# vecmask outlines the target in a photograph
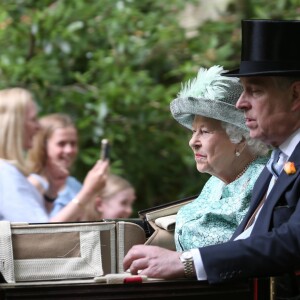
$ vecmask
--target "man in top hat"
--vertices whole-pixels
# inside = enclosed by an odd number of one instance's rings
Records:
[[[191,250],[182,254],[156,247],[136,246],[128,252],[124,260],[124,267],[134,273],[141,269],[141,273],[153,277],[171,278],[194,275],[200,280],[207,280],[211,283],[243,278],[280,275],[300,270],[300,114],[300,40],[300,21],[244,20],[242,24],[242,57],[239,69],[223,74],[227,76],[241,77],[244,90],[236,105],[245,112],[246,124],[250,130],[251,137],[256,138],[268,143],[274,147],[273,155],[276,159],[270,161],[259,177],[254,187],[250,208],[248,213],[230,241],[225,243]]]

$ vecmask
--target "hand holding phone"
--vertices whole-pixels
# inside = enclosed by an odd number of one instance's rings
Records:
[[[105,160],[109,159],[109,153],[110,147],[109,143],[107,139],[102,139],[101,144],[101,148],[100,159],[104,161]]]

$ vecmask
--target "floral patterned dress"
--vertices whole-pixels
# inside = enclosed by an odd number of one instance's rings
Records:
[[[197,199],[190,203],[184,206],[178,211],[176,219],[175,236],[175,242],[177,251],[183,251],[191,249],[215,244],[219,244],[228,241],[237,227],[243,219],[248,210],[251,197],[251,192],[258,177],[268,160],[266,157],[261,157],[253,161],[241,177],[227,185],[221,180],[213,176],[208,180]]]

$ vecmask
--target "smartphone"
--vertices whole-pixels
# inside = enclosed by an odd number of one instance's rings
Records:
[[[102,139],[101,144],[101,146],[100,159],[103,160],[109,159],[110,145],[107,139]]]

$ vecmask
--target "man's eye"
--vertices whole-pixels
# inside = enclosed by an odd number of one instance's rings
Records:
[[[260,94],[261,92],[261,90],[257,89],[252,89],[251,92],[253,94]]]

